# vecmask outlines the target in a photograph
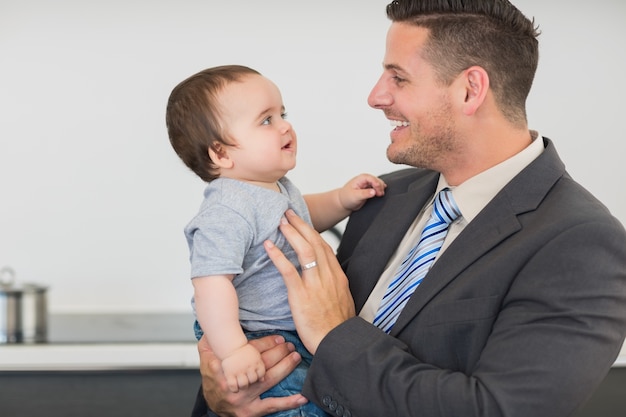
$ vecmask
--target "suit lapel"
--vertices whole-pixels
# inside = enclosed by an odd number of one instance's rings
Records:
[[[519,214],[533,210],[538,206],[555,182],[566,172],[550,140],[545,139],[545,151],[501,190],[459,235],[435,263],[408,302],[391,331],[391,335],[397,335],[419,312],[426,304],[470,265],[502,241],[522,228],[517,217]]]
[[[521,225],[505,198],[500,197],[497,201],[492,201],[463,231],[446,250],[435,263],[422,282],[417,288],[402,312],[392,330],[391,334],[396,336],[427,303],[477,259],[489,251],[500,242],[520,229]]]
[[[409,227],[433,193],[436,187],[438,175],[433,172],[433,175],[415,182],[408,188],[406,192],[389,197],[364,235],[355,248],[353,258],[347,271],[347,275],[358,279],[358,285],[351,286],[352,294],[355,302],[356,312],[360,311],[384,270],[390,258],[400,243]]]

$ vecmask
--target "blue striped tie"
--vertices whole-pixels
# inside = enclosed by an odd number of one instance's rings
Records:
[[[460,210],[453,199],[452,192],[449,188],[445,188],[435,197],[432,213],[423,230],[418,244],[412,248],[399,268],[394,278],[387,288],[373,322],[378,327],[387,333],[391,330],[402,310],[417,287],[421,283],[434,261],[442,245],[448,230],[448,226],[461,215]]]

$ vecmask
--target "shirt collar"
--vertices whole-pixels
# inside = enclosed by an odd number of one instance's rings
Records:
[[[495,196],[503,187],[543,152],[544,148],[543,141],[536,131],[530,131],[533,140],[529,146],[517,154],[485,171],[478,174],[455,187],[450,186],[442,175],[440,175],[437,189],[437,193],[443,188],[448,187],[453,190],[453,195],[454,199],[461,211],[463,217],[468,224]]]

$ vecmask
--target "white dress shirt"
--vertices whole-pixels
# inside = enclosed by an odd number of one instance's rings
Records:
[[[437,258],[441,255],[450,244],[461,232],[495,196],[503,187],[543,152],[543,140],[535,140],[538,136],[538,132],[530,131],[533,141],[527,148],[512,157],[489,169],[469,179],[455,187],[449,186],[445,178],[441,175],[434,195],[421,211],[409,228],[395,252],[390,259],[385,269],[361,311],[358,315],[367,321],[372,322],[380,304],[382,298],[399,265],[404,259],[409,251],[418,241],[426,222],[431,215],[434,198],[443,188],[447,187],[451,189],[455,201],[460,209],[462,215],[450,225],[449,229]]]

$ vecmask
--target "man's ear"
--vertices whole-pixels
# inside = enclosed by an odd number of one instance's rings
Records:
[[[467,115],[473,115],[480,107],[484,102],[490,87],[489,77],[485,69],[479,66],[473,66],[463,71],[463,76],[465,92],[465,98],[463,106],[463,112]]]
[[[230,158],[227,151],[226,147],[219,143],[214,143],[209,147],[208,152],[209,156],[214,164],[223,169],[229,169],[233,167],[233,162]]]

